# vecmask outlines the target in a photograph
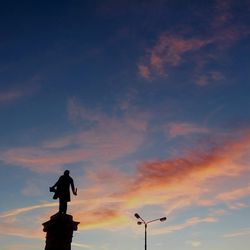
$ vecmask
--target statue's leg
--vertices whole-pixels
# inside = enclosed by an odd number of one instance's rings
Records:
[[[64,208],[64,212],[66,215],[67,211],[67,201],[65,201]]]
[[[67,210],[67,201],[64,199],[60,199],[59,210],[60,213],[66,214]]]
[[[63,201],[60,197],[59,200],[59,213],[63,213]]]

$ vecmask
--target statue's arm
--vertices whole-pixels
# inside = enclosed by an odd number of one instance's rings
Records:
[[[58,185],[58,181],[51,187],[54,188]]]
[[[49,188],[50,192],[56,192],[55,186],[56,188],[58,184],[58,180],[54,185]]]
[[[73,179],[72,178],[71,185],[72,193],[75,195],[77,195],[77,189],[75,188]]]
[[[61,177],[58,179],[58,181],[51,187],[53,188],[57,187]]]

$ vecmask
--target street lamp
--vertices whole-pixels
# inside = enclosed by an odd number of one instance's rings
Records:
[[[141,221],[137,221],[138,226],[139,225],[144,224],[145,230],[145,250],[147,250],[147,225],[152,222],[159,221],[164,222],[162,221],[166,221],[167,218],[165,217],[160,218],[149,221],[146,222],[138,213],[135,213],[134,215],[138,220],[142,220]]]

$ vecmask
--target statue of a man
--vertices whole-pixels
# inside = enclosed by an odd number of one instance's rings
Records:
[[[77,189],[75,188],[73,179],[71,178],[69,174],[70,172],[69,170],[65,170],[64,173],[52,187],[50,187],[50,192],[55,192],[53,199],[55,199],[59,198],[59,213],[64,214],[66,214],[67,210],[67,202],[71,201],[70,200],[70,186],[74,195],[77,195]]]

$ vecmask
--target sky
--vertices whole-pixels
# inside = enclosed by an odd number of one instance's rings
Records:
[[[190,250],[194,249],[211,250],[248,250],[250,243],[250,95],[250,0],[185,1],[181,0],[128,0],[16,1],[1,1],[0,16],[0,171],[0,234],[1,250],[39,250],[45,248],[45,235],[42,224],[58,211],[58,201],[53,200],[49,189],[68,168],[79,192],[68,205],[68,211],[80,225],[73,238],[72,250],[88,249],[93,250],[138,250],[144,248],[144,227],[138,225],[133,213],[139,213],[146,221],[166,216],[167,221],[151,223],[148,228],[148,248],[156,250]]]

